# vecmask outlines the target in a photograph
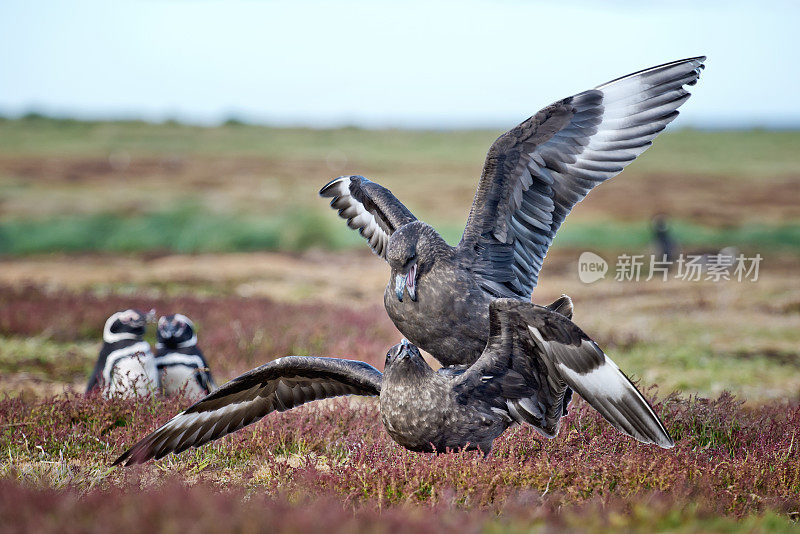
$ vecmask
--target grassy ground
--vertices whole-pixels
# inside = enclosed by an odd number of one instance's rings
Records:
[[[250,512],[289,529],[379,529],[387,524],[410,531],[426,521],[435,529],[579,531],[612,529],[741,532],[788,530],[800,509],[800,460],[798,456],[800,292],[793,287],[795,261],[767,270],[755,285],[699,283],[597,283],[586,287],[559,266],[570,262],[556,254],[536,298],[547,302],[564,290],[576,297],[576,319],[657,402],[656,408],[679,443],[673,451],[656,450],[620,436],[579,400],[556,440],[544,440],[528,428],[508,431],[487,461],[470,454],[433,457],[405,452],[383,432],[374,401],[329,403],[272,415],[259,424],[202,449],[128,470],[109,469],[108,463],[134,441],[187,405],[182,400],[108,401],[68,393],[80,390],[96,354],[102,321],[111,311],[128,306],[186,313],[197,322],[202,345],[220,382],[282,354],[336,355],[364,360],[380,368],[386,348],[400,338],[376,301],[386,272],[374,257],[355,254],[354,268],[361,269],[362,293],[349,291],[352,279],[325,285],[325,266],[336,271],[351,253],[295,257],[261,255],[248,267],[248,257],[205,256],[115,260],[140,265],[138,279],[125,288],[82,277],[58,279],[48,267],[65,264],[64,260],[28,260],[49,283],[0,285],[0,385],[10,396],[0,402],[0,477],[9,500],[26,504],[7,512],[30,525],[40,525],[36,510],[48,509],[54,524],[90,521],[90,510],[101,508],[95,520],[130,530],[142,526],[141,506],[149,523],[195,525],[190,516],[174,509],[204,507],[210,525],[227,509],[233,524],[247,524]],[[332,514],[331,523],[314,524],[308,506],[343,510],[345,515]],[[154,285],[168,273],[175,277],[176,285]],[[72,258],[73,263],[90,265],[99,258]],[[126,512],[121,519],[111,511],[121,502]],[[144,486],[147,497],[125,498]],[[223,266],[239,265],[238,273]]]
[[[211,128],[131,123],[85,123],[44,120],[0,121],[0,254],[19,254],[108,250],[118,252],[169,250],[180,252],[250,250],[300,250],[311,246],[333,248],[357,245],[357,241],[332,215],[316,191],[333,177],[346,173],[364,174],[391,188],[417,215],[438,226],[451,242],[458,239],[468,212],[486,150],[499,132],[431,132],[340,130],[281,130],[250,126]],[[639,246],[648,239],[647,225],[653,214],[664,213],[675,221],[679,238],[688,245],[762,247],[800,250],[799,132],[709,132],[679,131],[665,134],[620,177],[598,188],[573,214],[557,238],[569,246]],[[606,222],[599,233],[596,222]]]
[[[9,220],[0,226],[0,254],[17,256],[55,252],[73,253],[94,252],[133,253],[195,253],[270,250],[298,252],[313,248],[332,250],[362,247],[363,243],[356,233],[344,232],[340,221],[328,215],[298,212],[267,216],[249,216],[208,213],[199,208],[190,206],[176,210],[129,216],[119,216],[109,213],[52,217],[41,220]],[[742,226],[715,228],[684,222],[673,224],[673,235],[685,246],[722,248],[730,245],[746,251],[793,251],[800,254],[800,224],[750,224]],[[648,223],[606,221],[603,225],[577,222],[566,227],[558,235],[558,246],[580,248],[641,250],[651,241],[651,231]],[[439,224],[437,228],[452,245],[458,242],[463,231],[462,224]]]
[[[1,440],[8,454],[0,475],[34,487],[40,496],[52,488],[92,501],[103,491],[116,495],[144,487],[156,503],[177,484],[192,487],[178,492],[214,502],[215,506],[240,508],[226,494],[249,495],[258,502],[273,501],[267,510],[288,501],[290,524],[304,514],[322,521],[312,509],[316,502],[335,502],[354,513],[387,510],[390,518],[405,508],[428,514],[434,506],[458,525],[473,520],[498,525],[519,522],[520,527],[565,525],[579,531],[605,522],[623,528],[679,528],[686,519],[695,530],[703,530],[703,521],[716,516],[719,524],[735,531],[734,519],[744,519],[762,526],[788,527],[800,504],[800,472],[795,445],[800,406],[782,403],[754,410],[742,408],[726,396],[714,401],[670,398],[656,405],[679,444],[671,451],[657,450],[623,438],[582,402],[576,402],[557,439],[545,441],[530,429],[516,428],[497,441],[490,457],[469,453],[433,456],[411,453],[394,444],[382,430],[375,402],[350,403],[343,401],[276,414],[257,425],[201,449],[136,468],[114,470],[107,465],[145,430],[165,421],[182,403],[174,401],[128,402],[66,396],[40,404],[0,401],[5,424]],[[97,520],[139,524],[163,513],[150,511],[137,521],[127,515],[144,513],[126,505],[120,520],[107,512]],[[86,515],[81,506],[59,512],[60,518]],[[31,490],[6,488],[6,492],[20,500]],[[35,499],[12,513],[21,514],[30,507],[43,508]],[[189,522],[179,515],[171,521]],[[233,523],[246,520],[238,514]],[[212,496],[222,489],[223,498]]]
[[[0,372],[7,378],[21,372],[53,384],[76,382],[92,368],[104,319],[117,309],[133,306],[165,313],[184,312],[200,326],[204,350],[216,356],[215,371],[226,380],[275,357],[290,354],[338,355],[365,360],[380,368],[386,349],[401,337],[382,311],[382,295],[388,274],[384,266],[369,254],[337,253],[290,258],[281,255],[168,257],[145,260],[119,260],[119,265],[104,265],[109,259],[71,258],[73,266],[58,260],[27,261],[0,273]],[[797,398],[800,393],[800,289],[794,285],[796,261],[765,267],[758,282],[616,282],[611,280],[585,285],[577,280],[576,267],[566,254],[555,254],[535,294],[536,302],[550,302],[564,291],[575,298],[576,320],[629,373],[668,392],[716,396],[726,389],[753,403],[782,398]]]
[[[800,153],[798,132],[676,132],[666,134],[622,175],[597,189],[567,220],[547,261],[533,300],[547,303],[565,291],[575,299],[577,321],[648,393],[679,444],[671,451],[654,450],[620,436],[579,399],[556,440],[543,440],[527,428],[508,431],[487,460],[471,454],[431,456],[405,452],[385,436],[373,400],[323,403],[280,414],[200,450],[123,471],[107,466],[124,448],[185,406],[184,400],[110,401],[79,395],[96,356],[103,322],[112,311],[133,306],[187,314],[198,324],[200,341],[219,383],[280,355],[307,354],[357,358],[381,368],[386,349],[400,338],[381,307],[388,270],[315,194],[321,184],[342,173],[362,173],[390,187],[416,214],[436,224],[451,241],[458,240],[487,147],[498,132],[404,132],[280,130],[238,125],[209,129],[170,125],[33,120],[0,122],[0,518],[0,531],[211,530],[222,524],[248,532],[266,524],[288,531],[530,532],[601,531],[763,532],[791,530],[800,513],[800,476],[797,431],[800,420]],[[579,282],[576,263],[581,250],[591,249],[612,262],[617,253],[649,253],[649,218],[666,212],[685,252],[731,245],[764,256],[758,282]]]

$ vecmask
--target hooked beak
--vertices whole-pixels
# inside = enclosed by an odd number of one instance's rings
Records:
[[[396,275],[395,280],[395,293],[399,301],[402,302],[404,291],[406,288],[412,301],[416,301],[416,284],[417,266],[415,263],[405,275],[401,274]]]
[[[396,345],[396,350],[395,357],[398,359],[407,358],[410,354],[410,347],[411,347],[410,343],[407,339],[403,338],[400,344]]]
[[[406,276],[406,286],[409,295],[412,301],[416,301],[416,284],[417,264],[415,263],[409,270]]]
[[[405,284],[405,275],[400,274],[395,277],[395,292],[398,300],[401,302],[403,301],[404,288]]]

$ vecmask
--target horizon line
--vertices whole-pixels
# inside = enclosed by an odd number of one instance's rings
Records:
[[[471,123],[468,119],[459,124],[435,126],[427,124],[423,121],[413,121],[397,122],[369,121],[365,122],[341,120],[318,121],[314,123],[300,119],[290,120],[260,118],[238,113],[231,113],[215,119],[204,119],[183,114],[164,114],[159,118],[136,113],[98,114],[49,113],[33,108],[24,112],[13,114],[0,109],[0,121],[17,121],[21,122],[39,120],[56,122],[95,123],[141,123],[155,125],[176,125],[203,128],[215,128],[229,126],[258,127],[272,129],[342,130],[351,129],[372,131],[389,130],[412,131],[485,131],[504,130],[509,128],[509,123],[502,124],[491,124],[475,121]],[[800,131],[800,120],[776,121],[771,124],[745,121],[702,121],[701,125],[696,121],[680,125],[671,125],[666,129],[675,131],[688,130],[711,131]]]

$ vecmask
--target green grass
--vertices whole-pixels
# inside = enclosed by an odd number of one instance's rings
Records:
[[[752,399],[780,396],[796,387],[796,378],[800,365],[800,359],[796,353],[775,354],[769,351],[756,351],[752,354],[742,355],[717,350],[696,340],[683,339],[679,342],[640,343],[624,349],[607,349],[616,363],[631,376],[644,382],[658,384],[663,392],[675,391],[712,396],[718,395],[725,390],[733,391],[744,399]]]
[[[102,252],[127,253],[153,251],[167,251],[181,253],[220,252],[267,250],[299,251],[312,247],[339,248],[359,244],[360,239],[355,232],[339,232],[337,227],[340,223],[333,217],[323,220],[315,214],[296,213],[267,217],[240,217],[224,214],[211,214],[192,209],[180,209],[173,211],[129,217],[108,214],[80,215],[33,221],[9,221],[0,223],[0,254],[11,255],[56,252]]]
[[[0,254],[11,256],[56,252],[74,253],[83,252],[129,253],[159,251],[183,253],[256,251],[263,250],[301,251],[310,248],[337,249],[366,246],[361,238],[332,213],[299,209],[263,216],[228,213],[209,213],[196,207],[185,207],[172,210],[131,216],[106,213],[60,216],[38,220],[0,220]],[[800,224],[775,225],[751,224],[736,228],[711,228],[675,220],[673,224],[676,238],[684,246],[713,247],[736,246],[746,250],[770,251],[785,250],[800,252]],[[646,249],[651,241],[651,232],[647,224],[607,221],[590,224],[578,221],[564,225],[555,241],[556,247],[637,251]],[[434,224],[449,243],[456,244],[460,239],[463,228],[460,223]]]
[[[0,372],[25,372],[43,378],[65,381],[72,381],[75,376],[85,377],[91,369],[97,354],[99,343],[91,342],[58,342],[48,339],[46,335],[31,337],[8,337],[0,336]]]

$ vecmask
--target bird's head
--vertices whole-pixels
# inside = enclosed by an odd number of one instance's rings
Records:
[[[447,245],[434,229],[422,221],[415,221],[402,226],[391,235],[386,252],[386,258],[392,270],[392,278],[397,299],[402,302],[406,292],[412,301],[417,301],[417,282],[433,265],[437,252]]]
[[[180,314],[172,314],[174,315],[161,316],[158,321],[157,334],[157,344],[169,347],[185,347],[195,345],[197,341],[194,325],[192,321],[184,315]]]
[[[422,356],[418,348],[407,340],[403,339],[400,343],[392,347],[388,352],[386,358],[384,371],[390,373],[395,370],[401,370],[405,373],[414,372],[412,371],[421,372],[432,370]]]
[[[152,320],[155,313],[154,309],[147,313],[133,309],[127,309],[113,314],[108,318],[105,324],[103,334],[103,338],[105,342],[110,343],[126,339],[141,339],[144,335],[147,322]]]

